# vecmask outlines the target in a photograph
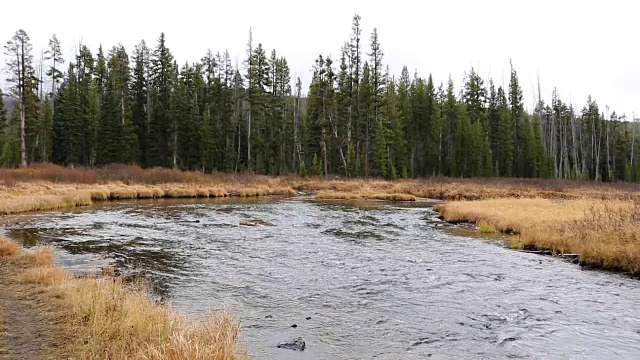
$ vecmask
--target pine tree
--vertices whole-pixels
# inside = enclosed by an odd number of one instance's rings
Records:
[[[173,131],[171,127],[170,105],[172,101],[172,93],[174,89],[174,59],[169,49],[166,45],[164,32],[158,38],[158,44],[151,57],[150,90],[151,115],[149,119],[149,132],[147,153],[148,155],[148,166],[162,166],[169,167],[172,163],[172,155],[169,145],[173,139],[171,135]]]
[[[7,110],[5,107],[4,99],[4,95],[0,87],[0,166],[11,166],[5,160],[5,153],[10,152],[11,148],[12,137],[11,130],[11,125],[8,121],[7,114]]]
[[[522,124],[524,116],[523,99],[522,89],[520,88],[516,72],[511,64],[511,75],[509,87],[509,102],[511,113],[511,122],[513,126],[513,139],[514,149],[513,166],[514,174],[519,177],[526,176],[527,168],[526,159],[528,155],[523,151],[523,147],[527,144],[525,142],[527,139],[527,126]]]
[[[51,78],[51,104],[52,118],[56,111],[55,101],[57,89],[60,82],[64,75],[60,69],[64,62],[63,54],[62,54],[60,41],[54,33],[49,41],[49,47],[45,53],[46,57],[43,59],[52,61],[47,73],[45,74]]]
[[[38,152],[37,160],[43,162],[49,162],[52,151],[53,127],[53,104],[48,94],[46,95],[42,106],[41,118],[39,122],[38,137],[40,141],[37,148]]]
[[[147,152],[149,146],[148,141],[150,109],[150,84],[149,80],[150,60],[151,50],[147,47],[146,43],[143,39],[135,48],[134,53],[134,64],[131,82],[131,95],[132,99],[131,112],[132,124],[134,128],[138,144],[137,154],[139,155],[136,162],[143,166],[147,166],[148,162],[148,156]]]
[[[100,110],[101,114],[98,135],[97,164],[102,165],[113,163],[133,163],[138,157],[138,146],[135,135],[135,130],[131,122],[131,109],[129,92],[130,80],[129,58],[123,46],[113,47],[109,54],[107,81],[103,100]],[[98,92],[93,90],[94,95]]]
[[[77,147],[72,148],[79,165],[92,166],[96,164],[99,125],[100,117],[100,106],[101,96],[96,85],[96,70],[104,70],[96,68],[96,63],[91,52],[84,44],[80,49],[80,51],[76,58],[78,94],[80,106],[78,127],[82,135]],[[107,80],[103,80],[105,84]]]
[[[463,161],[462,154],[457,153],[464,139],[459,139],[463,132],[460,125],[460,108],[455,97],[454,92],[453,82],[450,78],[444,98],[442,110],[443,130],[443,141],[442,146],[443,160],[443,173],[447,176],[460,176],[460,172],[464,170],[459,168],[459,162],[461,158]]]

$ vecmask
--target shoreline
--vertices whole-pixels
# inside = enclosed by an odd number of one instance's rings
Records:
[[[434,205],[434,209],[442,221],[452,224],[461,223],[471,224],[479,231],[486,227],[490,232],[512,235],[516,238],[506,240],[505,243],[510,249],[521,250],[566,258],[586,269],[606,271],[640,279],[640,225],[637,221],[640,217],[640,205],[620,201],[616,202],[587,201],[559,204],[554,204],[551,200],[539,199],[499,199],[495,200],[449,202]],[[574,207],[578,210],[571,213],[566,207]]]
[[[169,358],[208,359],[245,359],[250,357],[242,350],[237,348],[239,325],[231,315],[223,311],[211,312],[199,321],[192,321],[168,305],[155,303],[149,296],[149,287],[144,283],[126,283],[120,278],[104,274],[100,276],[74,276],[68,271],[53,264],[54,256],[50,248],[40,248],[27,252],[13,240],[0,235],[0,283],[7,291],[0,293],[0,354],[20,359],[35,358],[82,358],[91,359],[114,358],[136,358],[159,359]]]

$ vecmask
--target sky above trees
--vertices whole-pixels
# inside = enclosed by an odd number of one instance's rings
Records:
[[[437,82],[446,82],[450,73],[457,88],[461,87],[464,75],[473,66],[482,78],[491,76],[497,84],[508,84],[510,58],[518,70],[526,108],[533,109],[539,74],[544,101],[550,102],[553,87],[557,87],[562,97],[580,107],[591,94],[605,112],[607,107],[631,118],[633,112],[640,116],[640,49],[637,45],[634,3],[627,1],[518,1],[463,1],[421,2],[401,0],[389,1],[344,1],[328,0],[318,3],[282,1],[206,2],[195,1],[163,2],[113,0],[96,7],[80,0],[38,1],[29,2],[29,10],[20,2],[3,3],[0,36],[3,44],[21,27],[28,32],[33,43],[36,61],[53,33],[57,34],[67,59],[84,43],[95,53],[101,42],[106,49],[121,42],[128,50],[143,39],[152,45],[161,32],[165,32],[168,44],[179,63],[198,61],[209,47],[214,50],[228,49],[232,57],[242,63],[250,26],[253,30],[254,41],[287,57],[293,77],[300,76],[306,90],[312,75],[312,64],[320,52],[339,57],[340,45],[349,39],[351,18],[355,12],[362,16],[363,38],[367,39],[376,26],[384,58],[394,75],[399,75],[404,65],[424,77],[431,73]],[[6,88],[5,76],[0,76],[0,87]],[[5,54],[0,54],[0,63],[5,64]]]

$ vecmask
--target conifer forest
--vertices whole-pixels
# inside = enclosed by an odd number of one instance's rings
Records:
[[[254,42],[250,31],[243,60],[235,65],[228,51],[206,51],[198,62],[181,63],[173,56],[164,33],[153,43],[142,41],[132,50],[119,45],[93,53],[82,44],[75,54],[62,54],[60,41],[53,35],[43,56],[35,55],[28,34],[20,29],[4,46],[7,62],[3,73],[6,77],[0,103],[0,167],[16,167],[45,162],[77,167],[98,167],[113,163],[138,164],[144,168],[163,167],[210,172],[249,172],[268,175],[294,174],[323,176],[401,178],[437,176],[462,177],[519,177],[576,179],[602,181],[640,181],[635,120],[600,107],[594,99],[586,99],[582,108],[574,108],[554,91],[550,104],[543,101],[538,90],[535,109],[525,109],[522,91],[514,65],[504,87],[480,76],[472,67],[466,72],[463,83],[456,87],[451,79],[438,79],[403,68],[400,76],[392,76],[375,28],[371,34],[363,34],[359,15],[354,15],[337,58],[321,53],[310,67],[314,71],[308,88],[303,89],[301,78],[293,78],[285,56]]]

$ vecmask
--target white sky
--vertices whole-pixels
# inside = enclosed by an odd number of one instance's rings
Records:
[[[254,41],[262,43],[269,53],[274,47],[278,54],[286,57],[294,74],[301,77],[306,88],[311,75],[311,68],[318,53],[331,54],[337,62],[342,44],[349,39],[353,13],[362,15],[364,52],[368,53],[369,34],[377,26],[385,64],[389,65],[393,74],[399,75],[403,65],[407,65],[411,74],[417,69],[421,77],[432,73],[437,83],[446,82],[450,73],[459,91],[464,73],[473,66],[484,77],[492,76],[496,84],[508,84],[509,60],[512,59],[525,94],[525,105],[531,110],[539,72],[544,101],[550,103],[553,86],[558,87],[562,100],[581,108],[590,93],[605,112],[605,104],[620,114],[640,114],[640,56],[637,21],[640,16],[640,7],[630,0],[586,1],[560,0],[511,1],[491,0],[394,1],[326,0],[311,2],[289,0],[269,1],[194,1],[190,0],[172,1],[109,0],[96,2],[81,0],[35,1],[5,1],[0,8],[0,42],[4,44],[18,28],[24,28],[30,36],[38,55],[54,32],[61,41],[65,57],[68,61],[81,41],[95,52],[101,42],[106,50],[121,42],[131,56],[135,44],[144,38],[153,49],[160,32],[165,31],[168,46],[180,64],[199,60],[209,47],[214,51],[228,49],[232,57],[240,62],[244,57],[249,28],[253,27]],[[0,76],[0,86],[6,87],[5,76]],[[6,57],[2,54],[0,60],[4,64]]]

